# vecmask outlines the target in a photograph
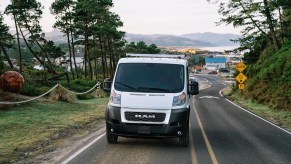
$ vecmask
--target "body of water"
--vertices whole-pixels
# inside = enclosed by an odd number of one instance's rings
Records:
[[[197,47],[197,48],[205,50],[214,51],[219,51],[232,50],[239,47],[239,45],[235,45],[237,46],[225,46],[211,47]]]

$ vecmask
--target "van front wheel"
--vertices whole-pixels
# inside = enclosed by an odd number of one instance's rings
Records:
[[[110,132],[107,128],[106,133],[107,141],[109,144],[113,144],[117,143],[118,136],[111,133]]]
[[[179,137],[179,145],[182,146],[187,147],[189,144],[189,124],[188,124],[185,130],[184,134],[181,134],[183,135]]]

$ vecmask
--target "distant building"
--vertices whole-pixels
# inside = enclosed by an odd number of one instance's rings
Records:
[[[201,71],[205,69],[201,66],[195,66],[193,67],[192,68],[192,72],[198,73],[203,72]]]
[[[57,58],[55,61],[57,65],[62,65],[60,66],[66,67],[67,70],[70,71],[70,56],[68,51],[65,55],[65,56]],[[77,67],[82,68],[83,68],[84,54],[85,53],[82,53],[78,51],[78,52],[75,53],[75,58]],[[72,56],[72,66],[74,70],[75,68],[75,66],[74,61]]]
[[[221,68],[226,68],[226,58],[205,58],[205,68],[208,70],[217,70]]]

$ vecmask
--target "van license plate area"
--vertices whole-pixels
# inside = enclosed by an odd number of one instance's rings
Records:
[[[138,133],[148,134],[152,133],[151,132],[150,126],[139,126],[138,129]]]

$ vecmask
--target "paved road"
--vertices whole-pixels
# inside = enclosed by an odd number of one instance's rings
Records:
[[[273,163],[290,163],[291,159],[291,136],[290,132],[282,130],[267,122],[247,112],[233,104],[219,94],[219,91],[226,86],[223,82],[219,81],[216,76],[197,76],[197,81],[204,84],[211,84],[211,87],[202,90],[199,95],[193,97],[191,106],[192,106],[190,125],[190,146],[186,148],[178,145],[177,139],[131,139],[119,137],[118,144],[107,145],[105,136],[102,135],[89,145],[80,150],[77,150],[64,158],[60,163],[106,163],[157,163],[161,164],[180,163],[198,163],[202,164],[207,163]]]

